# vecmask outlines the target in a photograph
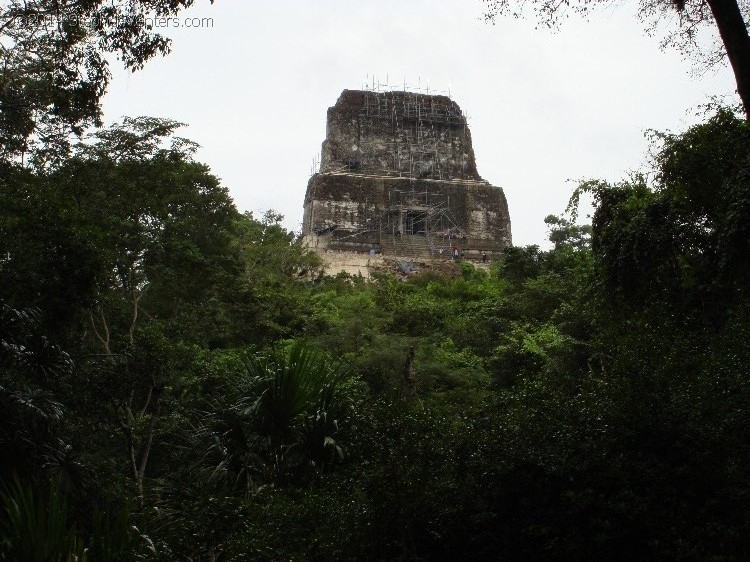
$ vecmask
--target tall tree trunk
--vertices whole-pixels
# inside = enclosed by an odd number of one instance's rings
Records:
[[[412,398],[416,395],[416,388],[414,376],[414,368],[415,350],[413,346],[410,346],[407,355],[403,372],[403,382],[406,387],[406,393],[407,397]]]
[[[135,391],[132,392],[129,401],[121,407],[120,420],[120,425],[126,437],[129,459],[139,508],[144,509],[144,484],[145,472],[156,428],[159,421],[161,410],[161,404],[160,400],[161,388],[157,388],[154,383],[149,389],[142,408],[138,412],[133,412],[133,402]],[[154,405],[148,427],[144,435],[136,435],[138,422],[145,417],[150,404]]]
[[[740,9],[736,0],[707,0],[716,23],[736,79],[737,89],[745,110],[746,119],[750,121],[750,38],[746,24],[743,19]]]

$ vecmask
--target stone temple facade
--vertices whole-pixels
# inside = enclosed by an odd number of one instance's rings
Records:
[[[459,106],[448,97],[399,91],[381,92],[344,90],[335,105],[328,109],[326,138],[322,146],[320,170],[309,179],[304,205],[303,234],[308,246],[318,251],[339,251],[421,258],[451,258],[457,251],[464,260],[480,261],[485,253],[490,260],[512,243],[508,206],[503,190],[484,181],[478,174],[467,121]]]

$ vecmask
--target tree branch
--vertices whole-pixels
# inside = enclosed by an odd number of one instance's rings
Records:
[[[99,309],[100,317],[104,334],[100,333],[96,325],[96,322],[94,318],[93,312],[90,312],[90,319],[94,335],[102,344],[107,356],[111,357],[113,355],[109,346],[110,338],[110,334],[104,313],[100,306]]]

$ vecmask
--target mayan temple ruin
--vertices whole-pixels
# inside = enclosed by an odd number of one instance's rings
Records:
[[[326,138],[323,142],[319,170],[309,180],[304,204],[303,235],[309,247],[321,253],[339,252],[426,259],[490,260],[511,244],[511,229],[507,203],[503,190],[486,182],[478,173],[466,118],[457,103],[446,96],[400,91],[372,91],[344,90],[334,106],[328,109]]]

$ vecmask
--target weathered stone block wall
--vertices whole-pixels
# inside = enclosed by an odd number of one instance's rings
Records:
[[[320,173],[313,175],[308,184],[304,207],[303,233],[313,248],[396,255],[449,256],[452,249],[459,248],[465,258],[480,259],[484,251],[492,258],[512,243],[507,201],[502,189],[483,181],[477,172],[470,134],[465,119],[458,105],[447,97],[396,92],[376,93],[345,90],[334,107],[328,109],[327,137],[323,144]]]
[[[376,93],[372,92],[344,90],[336,104],[328,110],[326,138],[322,146],[321,172],[346,171],[438,179],[481,179],[477,173],[470,132],[459,106],[447,97],[400,92]]]

